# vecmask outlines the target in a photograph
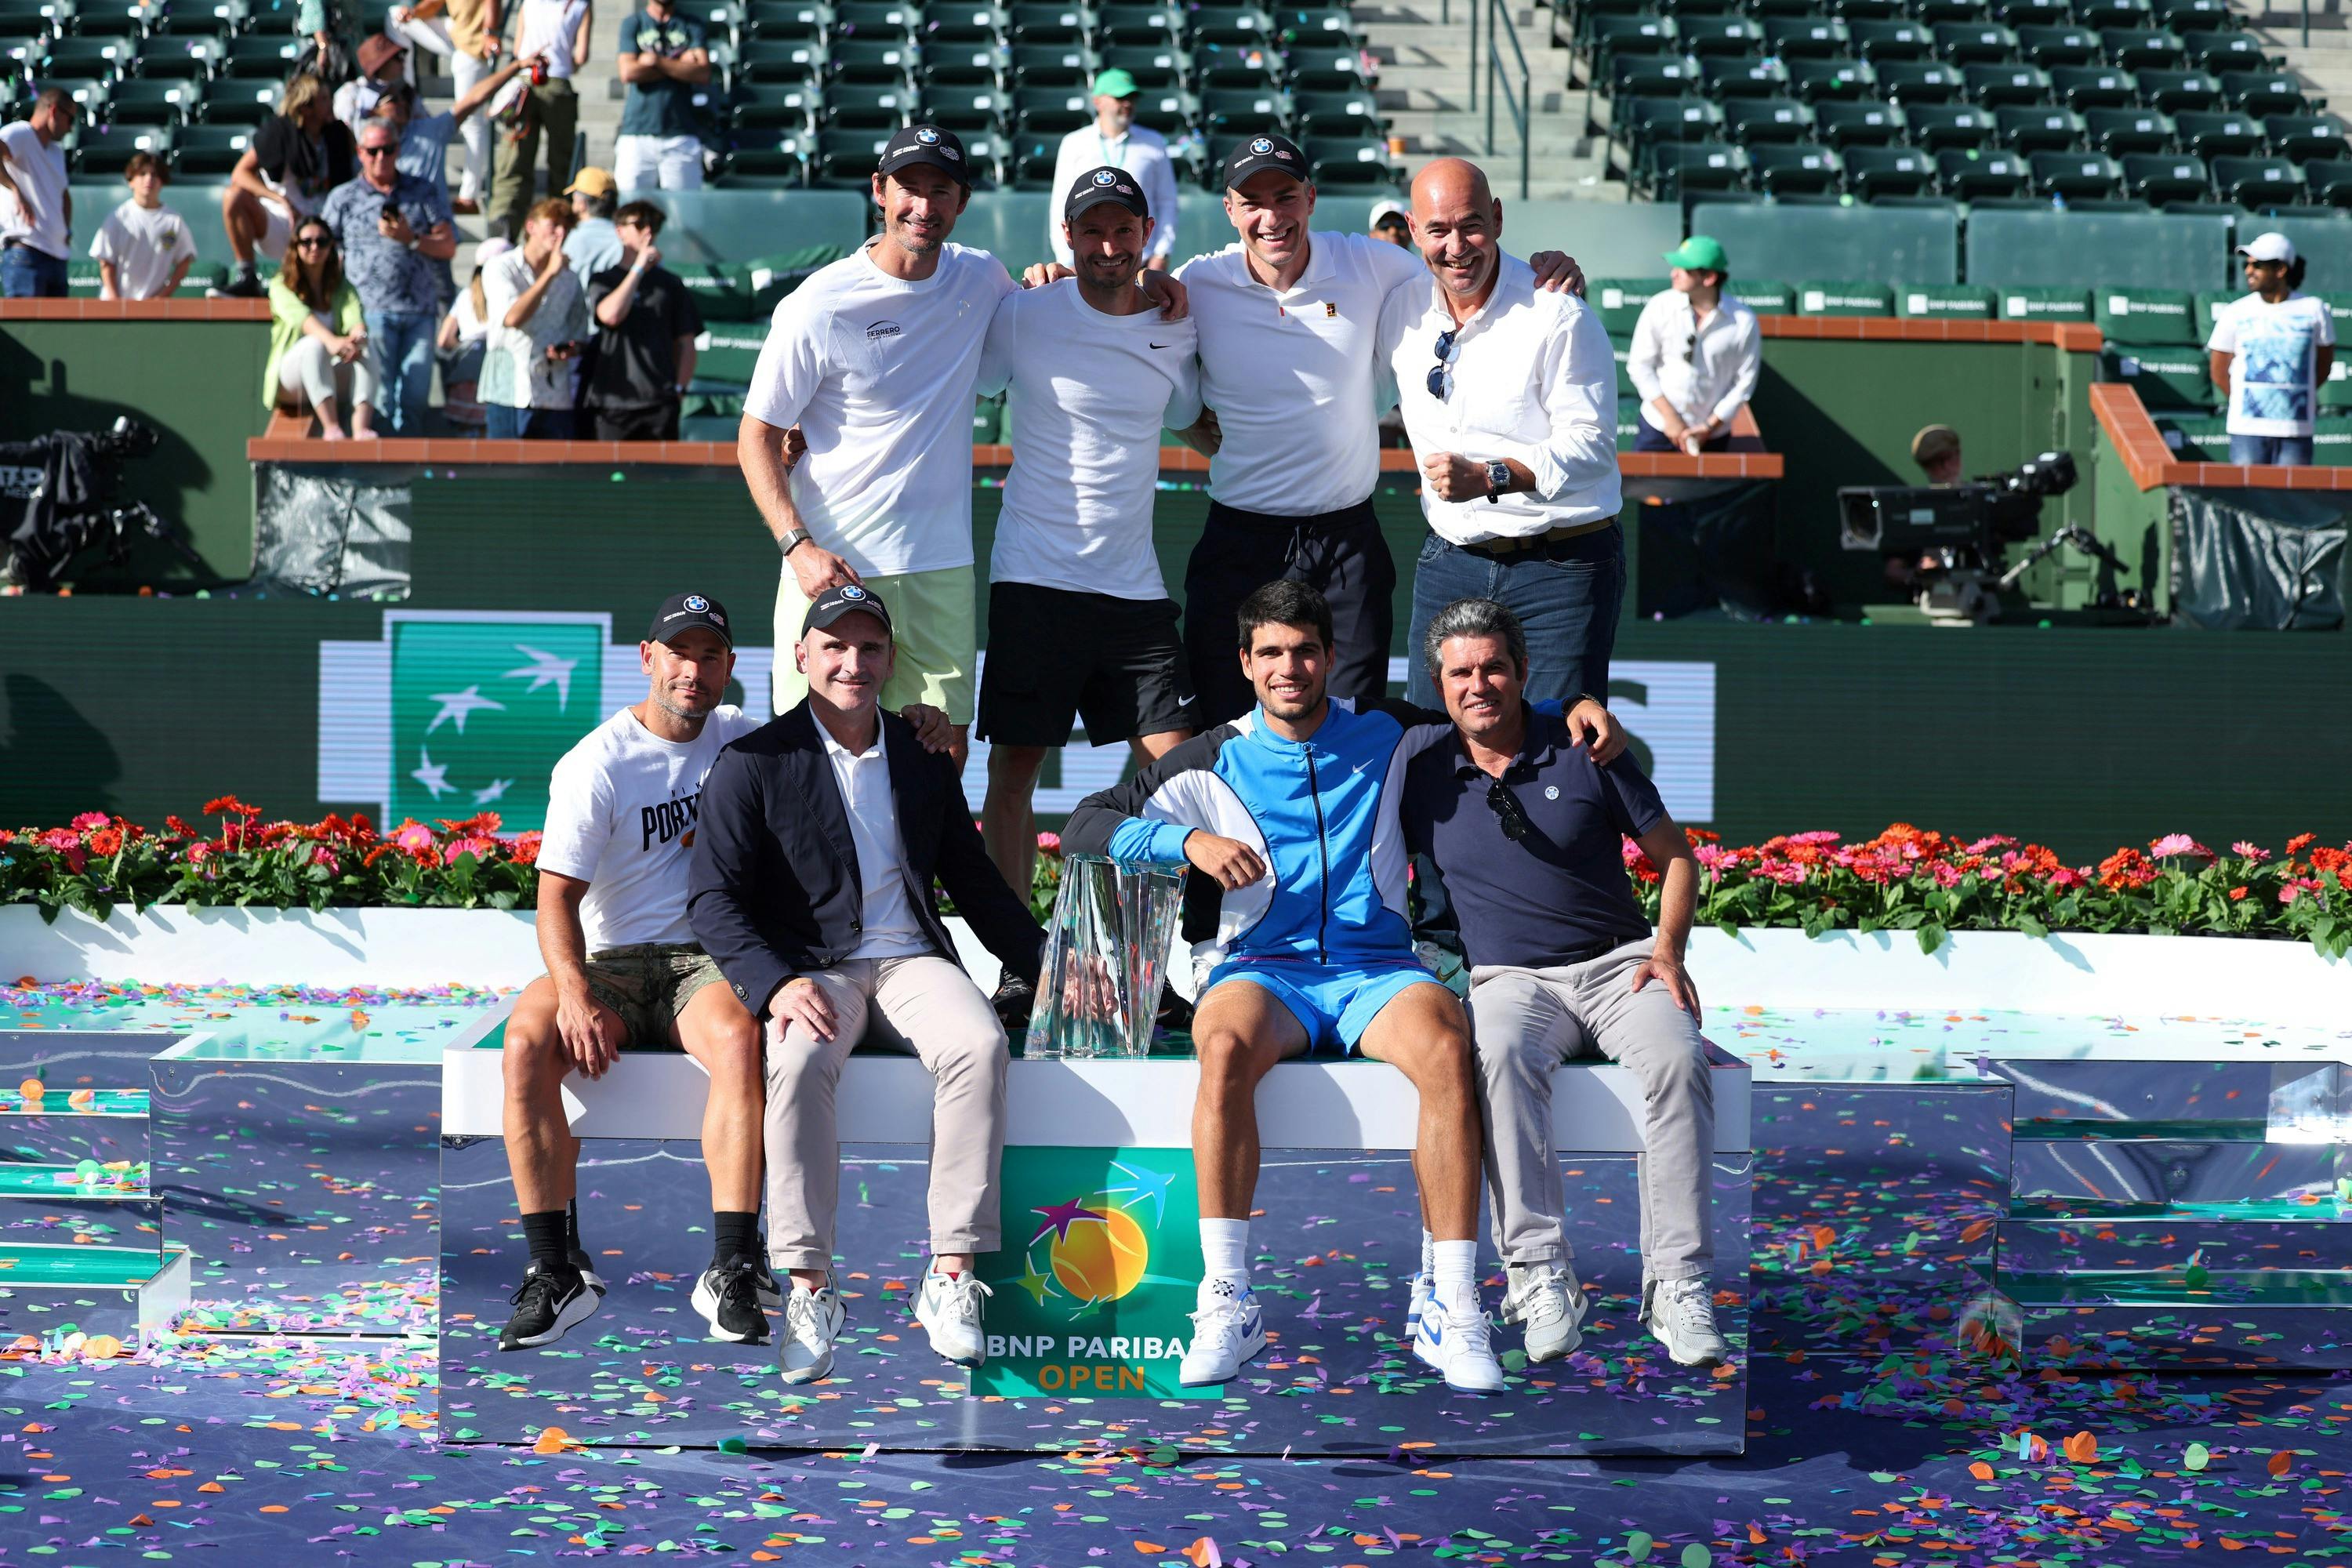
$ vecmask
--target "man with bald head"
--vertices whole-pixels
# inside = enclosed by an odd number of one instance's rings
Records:
[[[1504,207],[1475,163],[1444,157],[1423,168],[1412,184],[1412,238],[1427,273],[1389,295],[1380,320],[1379,364],[1393,383],[1422,478],[1422,506],[1432,534],[1421,552],[1414,584],[1410,647],[1417,647],[1438,609],[1463,598],[1490,599],[1509,607],[1524,627],[1528,655],[1527,694],[1531,700],[1606,696],[1608,666],[1624,581],[1615,431],[1616,369],[1601,319],[1575,294],[1541,289],[1530,266],[1503,250]],[[1437,693],[1421,660],[1412,661],[1410,698],[1433,707]]]

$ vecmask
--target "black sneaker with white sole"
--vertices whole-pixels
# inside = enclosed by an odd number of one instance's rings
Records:
[[[516,1310],[499,1335],[499,1349],[507,1351],[541,1346],[558,1341],[571,1327],[596,1314],[601,1300],[579,1271],[572,1268],[551,1268],[534,1263],[527,1270],[521,1284],[509,1299]]]
[[[606,1280],[595,1271],[589,1255],[582,1248],[575,1247],[569,1250],[569,1261],[572,1267],[600,1299],[606,1295],[609,1288]]]
[[[741,1343],[765,1343],[768,1329],[759,1299],[758,1265],[752,1260],[737,1256],[723,1265],[712,1265],[699,1278],[691,1295],[691,1304],[709,1326],[709,1337],[720,1342]]]
[[[784,1292],[762,1250],[762,1255],[755,1260],[755,1278],[759,1304],[763,1310],[782,1310],[784,1301]]]

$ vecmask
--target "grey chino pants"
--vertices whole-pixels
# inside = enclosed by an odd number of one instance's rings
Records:
[[[1644,1152],[1640,1161],[1641,1239],[1645,1281],[1706,1277],[1712,1259],[1710,1167],[1715,1122],[1711,1080],[1698,1025],[1654,980],[1634,994],[1631,980],[1653,947],[1647,937],[1580,964],[1547,969],[1474,967],[1469,1001],[1482,1092],[1486,1172],[1492,1194],[1497,1245],[1507,1263],[1569,1262],[1574,1257],[1562,1231],[1563,1183],[1551,1133],[1552,1075],[1563,1060],[1596,1052],[1630,1068],[1643,1085],[1645,1099]]]
[[[796,1023],[766,1045],[764,1138],[771,1265],[779,1270],[831,1268],[841,1169],[835,1096],[842,1068],[855,1045],[865,1042],[916,1055],[935,1079],[928,1211],[932,1255],[983,1253],[1000,1245],[999,1180],[1005,1120],[1008,1038],[989,1002],[961,968],[942,957],[926,956],[854,960],[808,976],[822,987],[835,1016],[835,1037],[822,1043]]]

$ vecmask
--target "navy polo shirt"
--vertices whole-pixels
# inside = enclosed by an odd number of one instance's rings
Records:
[[[1503,816],[1487,802],[1495,780],[1473,764],[1453,733],[1409,762],[1401,805],[1406,846],[1420,875],[1436,874],[1451,904],[1468,961],[1475,966],[1551,967],[1581,950],[1642,940],[1651,932],[1624,867],[1621,838],[1641,837],[1666,816],[1654,785],[1627,754],[1603,767],[1593,763],[1588,747],[1570,744],[1564,718],[1522,706],[1528,725],[1523,748],[1499,780],[1527,817],[1529,830],[1516,841],[1505,836]]]

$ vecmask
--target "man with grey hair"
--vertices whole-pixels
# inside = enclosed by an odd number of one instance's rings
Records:
[[[1412,232],[1429,276],[1391,292],[1381,313],[1377,364],[1395,384],[1405,430],[1422,472],[1422,507],[1432,533],[1415,570],[1412,622],[1415,647],[1440,605],[1472,594],[1510,605],[1525,625],[1534,659],[1528,689],[1535,698],[1603,696],[1624,575],[1615,428],[1616,367],[1600,317],[1574,294],[1543,289],[1529,265],[1502,251],[1503,210],[1476,165],[1448,157],[1426,165],[1412,183]],[[1429,678],[1415,669],[1407,694],[1417,704],[1435,701]]]
[[[1729,1354],[1712,1316],[1709,1179],[1715,1116],[1696,991],[1682,963],[1696,903],[1697,868],[1683,834],[1630,755],[1601,763],[1562,720],[1526,702],[1528,643],[1514,612],[1492,599],[1469,598],[1435,610],[1422,638],[1423,674],[1437,686],[1454,727],[1453,743],[1423,748],[1407,764],[1401,803],[1402,835],[1413,864],[1415,935],[1460,948],[1471,969],[1470,1005],[1485,1115],[1485,1164],[1509,1282],[1500,1319],[1523,1324],[1528,1360],[1548,1362],[1577,1348],[1586,1306],[1561,1226],[1565,1194],[1551,1135],[1550,1076],[1562,1060],[1591,1049],[1630,1068],[1642,1082],[1646,1110],[1642,1183],[1643,1322],[1680,1365],[1716,1366]],[[1630,886],[1620,846],[1632,837],[1662,873],[1663,911],[1654,936]]]

